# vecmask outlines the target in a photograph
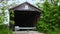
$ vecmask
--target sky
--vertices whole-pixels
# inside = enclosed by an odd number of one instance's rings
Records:
[[[36,5],[34,4],[38,2],[42,3],[44,1],[38,0],[17,0],[13,1],[11,0],[7,3],[9,4],[13,4],[11,3],[16,2],[18,4],[20,4],[24,2],[29,2],[31,4]]]

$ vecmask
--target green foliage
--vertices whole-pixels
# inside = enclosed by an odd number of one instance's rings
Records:
[[[45,1],[42,8],[43,8],[42,17],[41,16],[39,22],[38,20],[37,29],[38,31],[45,32],[50,31],[48,30],[54,31],[58,28],[60,28],[59,25],[60,27],[59,23],[60,25],[60,6],[58,6],[58,0],[56,0],[56,2],[55,0],[53,4],[52,4],[47,1]]]
[[[10,12],[10,17],[13,19],[10,19],[10,24],[14,25],[15,21],[14,20],[14,11],[12,9]]]
[[[2,6],[0,8],[0,34],[13,34],[11,30],[9,29],[8,25],[5,24],[5,23],[7,20],[7,15],[6,17],[7,12],[4,10],[8,10],[9,7],[10,9],[10,7],[7,2],[8,2],[8,0],[4,0],[1,2],[0,3]],[[13,17],[14,17],[14,16],[13,15]]]
[[[10,20],[10,22],[13,26],[15,22],[12,20]]]
[[[8,27],[7,25],[0,25],[0,34],[12,34],[12,32]]]
[[[14,11],[12,10],[9,12],[11,13],[11,17],[14,17]]]
[[[52,31],[50,30],[45,33],[47,34],[60,34],[60,29],[55,30],[57,31]]]
[[[6,21],[7,21],[6,12],[4,12],[5,10],[4,9],[0,9],[2,12],[0,14],[0,24],[3,24],[5,20]]]

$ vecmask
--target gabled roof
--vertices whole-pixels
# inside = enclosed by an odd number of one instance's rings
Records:
[[[8,9],[11,10],[21,10],[19,11],[23,10],[26,11],[24,10],[32,11],[36,11],[40,12],[42,11],[33,5],[27,2],[25,2],[15,7]]]

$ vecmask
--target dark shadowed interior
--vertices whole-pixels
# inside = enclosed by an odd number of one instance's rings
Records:
[[[40,16],[38,12],[36,11],[14,11],[15,13],[14,22],[15,20],[15,26],[26,27],[34,27],[37,21],[37,17]]]

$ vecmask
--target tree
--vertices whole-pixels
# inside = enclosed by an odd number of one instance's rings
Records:
[[[50,30],[53,31],[57,30],[59,28],[60,29],[59,25],[60,27],[59,23],[60,25],[59,20],[60,22],[60,9],[59,11],[60,7],[58,4],[59,0],[55,0],[53,4],[51,3],[50,3],[46,0],[44,3],[42,9],[43,7],[42,11],[43,9],[42,14],[43,14],[41,19],[41,16],[40,19],[38,22],[37,26],[37,30],[40,31],[46,32]]]
[[[7,11],[10,7],[12,5],[8,5],[8,0],[2,0],[4,1],[0,2],[1,5],[0,10],[0,34],[12,34],[12,32],[9,28],[8,25],[4,24],[7,22],[5,21],[9,21],[6,19],[8,19],[6,15],[7,15]]]

